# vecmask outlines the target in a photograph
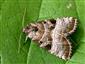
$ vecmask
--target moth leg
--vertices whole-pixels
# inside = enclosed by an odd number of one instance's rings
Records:
[[[25,43],[28,39],[28,34],[25,39]]]
[[[45,42],[40,45],[41,48],[42,46],[42,48],[46,46],[51,44],[51,41],[47,41],[49,42]]]

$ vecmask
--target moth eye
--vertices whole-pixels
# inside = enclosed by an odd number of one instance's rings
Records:
[[[46,22],[43,23],[46,24]]]
[[[38,29],[35,29],[35,31],[38,31]]]
[[[38,31],[38,29],[36,26],[32,31],[36,31],[34,32]]]
[[[38,42],[41,44],[44,42],[40,41]]]

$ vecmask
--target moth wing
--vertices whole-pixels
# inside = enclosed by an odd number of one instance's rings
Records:
[[[70,22],[68,28],[68,34],[71,34],[76,30],[77,26],[77,19],[75,19],[72,17],[70,17],[69,20]]]
[[[66,59],[64,60],[70,59],[71,54],[72,50],[72,48],[70,40],[64,37],[62,39],[64,51],[64,53],[62,57],[62,59]]]

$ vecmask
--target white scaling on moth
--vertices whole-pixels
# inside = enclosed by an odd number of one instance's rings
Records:
[[[24,28],[23,31],[25,34],[26,32],[26,39],[29,38],[30,38],[34,41],[38,41],[36,42],[38,43],[40,47],[45,48],[52,54],[56,55],[54,56],[58,56],[58,57],[63,59],[66,60],[70,59],[70,58],[72,51],[72,47],[71,42],[67,37],[73,33],[74,32],[75,32],[77,25],[77,19],[76,19],[72,17],[64,17],[62,18],[53,19],[43,20],[42,21],[35,23],[31,23]]]

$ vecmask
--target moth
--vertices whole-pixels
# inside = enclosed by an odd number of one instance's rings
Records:
[[[23,27],[23,31],[26,35],[26,39],[29,38],[30,38],[34,41],[36,41],[39,45],[41,47],[47,49],[47,51],[48,51],[52,54],[59,57],[60,58],[65,59],[63,60],[67,60],[70,59],[72,51],[72,47],[71,42],[67,37],[73,33],[75,32],[77,25],[77,19],[76,19],[72,17],[62,17],[64,18],[51,19],[43,20],[36,23],[31,23],[24,28]]]

